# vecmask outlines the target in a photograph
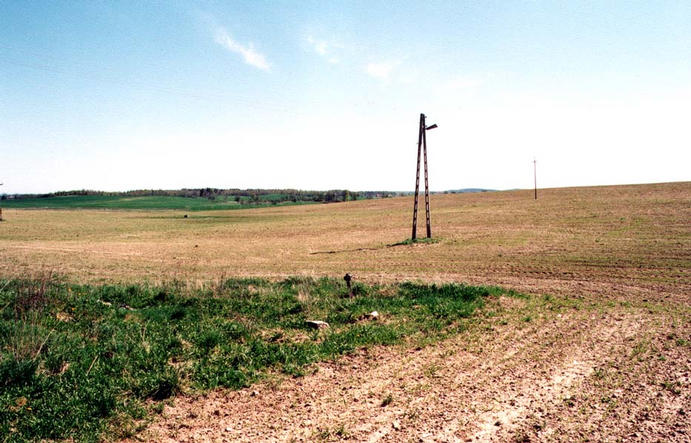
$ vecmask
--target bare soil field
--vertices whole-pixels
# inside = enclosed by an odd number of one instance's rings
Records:
[[[536,202],[529,191],[521,191],[431,196],[433,234],[439,243],[391,246],[410,237],[412,198],[397,198],[324,205],[194,213],[187,216],[178,211],[40,210],[6,210],[0,233],[1,273],[19,276],[47,268],[83,281],[205,280],[228,276],[341,275],[348,271],[360,279],[372,281],[420,279],[466,281],[499,284],[519,284],[523,290],[533,285],[607,283],[676,292],[682,284],[688,293],[690,279],[691,183],[542,190]]]
[[[691,182],[682,183],[542,190],[536,202],[529,191],[431,196],[433,244],[395,245],[410,236],[412,197],[323,205],[185,214],[178,211],[83,211],[6,210],[0,229],[0,274],[18,276],[52,270],[78,281],[168,281],[176,278],[196,287],[229,276],[285,277],[290,275],[339,276],[349,272],[358,280],[371,282],[412,280],[464,282],[508,287],[530,295],[524,299],[499,297],[488,301],[478,322],[463,333],[421,349],[404,346],[377,348],[313,367],[312,374],[296,379],[278,375],[243,391],[215,391],[205,396],[179,396],[137,438],[155,441],[298,441],[351,439],[357,441],[691,441],[690,395],[691,351]]]

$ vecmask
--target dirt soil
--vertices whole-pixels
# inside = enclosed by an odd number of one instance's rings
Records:
[[[19,276],[50,269],[79,281],[164,281],[174,278],[194,285],[229,276],[261,276],[272,278],[293,275],[341,277],[347,271],[360,281],[451,281],[504,286],[531,295],[527,298],[493,298],[465,332],[419,349],[413,344],[374,348],[309,368],[310,374],[297,379],[269,373],[266,380],[240,392],[219,390],[200,397],[189,394],[176,397],[134,441],[475,441],[691,441],[691,182],[662,184],[542,190],[536,202],[528,191],[432,196],[432,223],[438,243],[392,246],[408,237],[412,197],[322,205],[191,214],[187,219],[180,212],[112,211],[7,211],[0,233],[0,275]]]
[[[690,399],[691,333],[688,294],[667,292],[673,303],[651,301],[659,297],[657,291],[639,291],[632,297],[628,288],[590,282],[575,290],[570,283],[560,287],[550,281],[544,289],[553,297],[535,295],[525,299],[502,297],[491,300],[483,310],[483,319],[459,335],[425,348],[397,347],[369,349],[336,361],[314,365],[312,374],[299,378],[270,377],[264,382],[241,391],[216,391],[202,397],[186,396],[176,398],[138,439],[157,441],[418,441],[422,442],[465,441],[691,441]],[[540,288],[533,284],[528,287],[534,291]]]

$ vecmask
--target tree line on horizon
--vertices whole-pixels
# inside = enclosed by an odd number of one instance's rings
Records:
[[[38,194],[18,194],[2,195],[1,199],[27,199],[78,196],[134,197],[170,197],[205,198],[211,201],[218,199],[230,200],[244,203],[273,202],[277,203],[288,202],[342,202],[347,201],[391,197],[412,194],[408,192],[384,191],[363,191],[333,190],[321,191],[289,189],[224,189],[207,187],[205,188],[185,188],[177,190],[168,190],[142,189],[119,192],[90,190],[84,189],[80,190],[60,191]]]

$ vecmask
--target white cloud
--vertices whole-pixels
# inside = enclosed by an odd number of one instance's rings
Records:
[[[318,54],[324,56],[327,54],[328,43],[325,41],[319,41],[310,36],[310,37],[307,38],[308,43],[310,43]]]
[[[333,54],[335,48],[340,48],[341,46],[336,44],[330,43],[324,40],[320,40],[316,39],[309,35],[306,40],[315,52],[322,57],[326,59],[329,63],[336,64],[340,62],[339,58]]]
[[[380,63],[369,63],[366,67],[366,71],[369,76],[382,80],[388,80],[392,72],[399,64],[398,62],[382,62]]]
[[[271,66],[264,55],[256,51],[251,43],[245,46],[232,39],[228,33],[224,28],[218,28],[216,34],[216,42],[220,45],[232,52],[239,54],[242,56],[246,64],[250,65],[262,70],[269,71]]]

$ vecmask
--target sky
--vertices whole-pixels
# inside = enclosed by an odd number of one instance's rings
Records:
[[[681,181],[691,181],[691,1],[338,1],[0,1],[0,180],[2,193],[36,193],[80,189],[116,191],[208,187],[379,190],[410,191],[414,190],[419,114],[439,127],[427,133],[430,188],[436,191],[474,187],[493,189],[532,188],[535,158],[538,187],[555,187]]]

